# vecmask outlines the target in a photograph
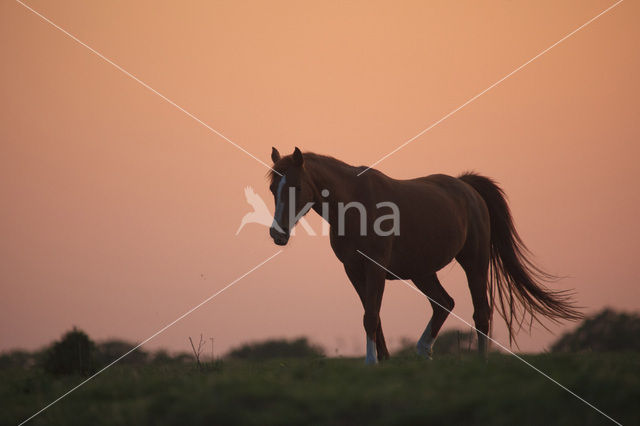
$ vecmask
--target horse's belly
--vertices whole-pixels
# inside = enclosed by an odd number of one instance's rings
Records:
[[[395,237],[392,245],[391,266],[396,268],[388,268],[399,275],[404,275],[409,278],[436,272],[450,263],[460,251],[464,245],[466,238],[466,227],[452,220],[441,221],[437,227],[431,224],[420,226],[415,226],[403,233],[401,228],[400,235]]]
[[[410,255],[405,257],[394,251],[389,269],[389,273],[387,279],[412,279],[434,273],[438,271],[450,263],[454,259],[455,255],[450,254],[444,255],[441,253],[430,256],[426,256]]]

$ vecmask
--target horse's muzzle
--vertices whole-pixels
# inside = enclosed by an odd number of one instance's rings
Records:
[[[276,245],[282,246],[286,245],[288,241],[290,236],[288,232],[283,233],[283,232],[278,231],[276,228],[272,227],[270,229],[270,235],[274,241]]]

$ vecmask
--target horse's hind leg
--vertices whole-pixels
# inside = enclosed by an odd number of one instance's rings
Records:
[[[417,353],[425,357],[431,358],[434,344],[439,331],[448,315],[454,306],[454,301],[442,286],[439,281],[436,274],[434,273],[423,278],[417,279],[413,279],[414,284],[429,298],[433,311],[432,316],[417,344]]]
[[[378,326],[376,332],[376,339],[377,357],[379,361],[390,359],[390,355],[386,345],[386,342],[383,333],[381,323],[381,319],[379,319]]]
[[[488,339],[491,315],[491,311],[488,299],[487,285],[488,283],[488,253],[485,261],[485,256],[478,256],[475,262],[469,262],[463,257],[459,258],[458,260],[465,272],[472,298],[474,309],[473,317],[478,337],[478,350],[480,355],[487,356],[488,346],[487,341]],[[483,260],[479,262],[478,258]]]

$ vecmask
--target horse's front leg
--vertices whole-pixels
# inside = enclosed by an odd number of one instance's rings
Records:
[[[365,360],[366,364],[373,364],[377,363],[376,343],[377,337],[377,331],[380,325],[380,316],[379,316],[385,283],[385,271],[376,265],[367,265],[366,272],[364,305],[365,311],[363,321],[366,334],[366,356]]]
[[[344,265],[347,275],[358,295],[363,307],[365,306],[365,293],[366,283],[363,269],[358,264],[358,268],[348,264]],[[388,350],[386,344],[381,324],[381,319],[379,319],[376,331],[376,346],[378,358],[379,361],[389,359],[390,355]]]

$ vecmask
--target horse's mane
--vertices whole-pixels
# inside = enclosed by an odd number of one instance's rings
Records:
[[[310,152],[303,152],[304,165],[309,167],[308,168],[311,173],[319,168],[323,168],[352,173],[354,176],[358,168],[333,157]],[[271,184],[272,183],[283,174],[287,169],[293,165],[293,155],[286,155],[276,162],[268,172],[267,176]]]

